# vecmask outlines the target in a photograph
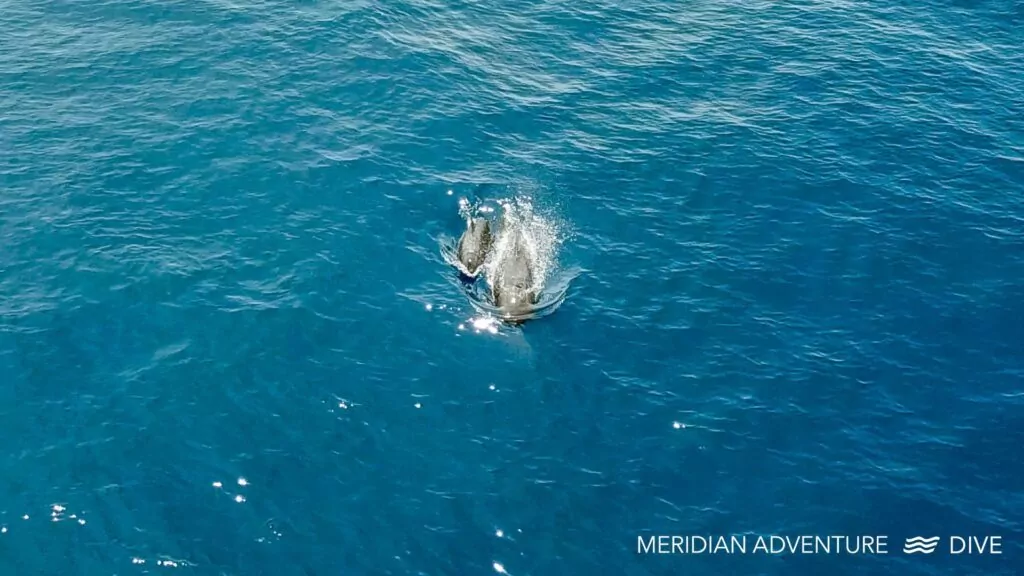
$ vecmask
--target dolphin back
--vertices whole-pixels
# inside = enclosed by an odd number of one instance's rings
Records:
[[[492,287],[492,295],[497,306],[511,313],[519,313],[528,311],[536,302],[537,298],[534,289],[534,278],[533,263],[521,231],[512,230],[515,236],[508,252],[498,264],[496,277]]]
[[[458,242],[457,254],[459,261],[470,275],[475,275],[483,265],[492,246],[492,239],[489,222],[483,218],[472,218],[467,221],[467,228]]]

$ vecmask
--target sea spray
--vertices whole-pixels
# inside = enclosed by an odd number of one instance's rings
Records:
[[[541,295],[551,273],[555,270],[562,239],[562,227],[557,219],[535,209],[532,199],[525,196],[517,196],[501,202],[502,211],[495,244],[485,265],[486,277],[491,284],[496,277],[498,267],[513,246],[513,240],[517,234],[521,234],[533,265],[533,290]]]

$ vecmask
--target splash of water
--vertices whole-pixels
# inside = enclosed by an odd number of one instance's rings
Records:
[[[541,295],[549,277],[557,262],[557,258],[562,239],[561,228],[558,220],[536,210],[531,199],[527,197],[515,197],[515,198],[501,202],[502,212],[495,243],[484,265],[485,275],[489,285],[493,288],[493,279],[497,277],[498,269],[513,247],[516,236],[521,235],[533,266],[533,285],[531,289]]]
[[[577,268],[563,269],[559,266],[560,248],[566,237],[566,224],[550,212],[537,209],[531,197],[524,195],[514,196],[493,201],[471,202],[463,197],[459,202],[459,214],[463,220],[476,216],[488,217],[492,222],[495,235],[493,247],[481,270],[485,280],[463,284],[472,305],[482,315],[472,321],[490,322],[499,319],[516,324],[526,320],[546,316],[559,307],[566,297],[571,281],[580,273]],[[528,312],[512,316],[496,307],[493,301],[492,286],[502,262],[512,248],[515,236],[521,234],[533,267],[533,289],[539,299]],[[446,262],[465,273],[456,253],[457,240],[448,238],[442,241],[441,252]],[[488,324],[487,332],[494,333],[493,324]]]

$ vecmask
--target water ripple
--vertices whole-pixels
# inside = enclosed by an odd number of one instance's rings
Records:
[[[1020,416],[1024,255],[1024,12],[1019,1],[941,2],[925,7],[879,1],[636,2],[322,2],[305,5],[271,1],[13,2],[0,9],[0,310],[0,542],[0,572],[45,574],[59,558],[67,571],[87,574],[173,569],[207,573],[659,573],[666,567],[631,550],[637,534],[864,531],[1004,534],[1007,559],[1020,552],[1022,498],[1015,455],[1024,434]],[[435,248],[459,227],[452,198],[513,190],[548,206],[572,229],[558,263],[577,274],[555,315],[494,337]],[[758,559],[714,558],[690,566],[698,573],[765,571]],[[830,564],[839,573],[937,570],[919,565]],[[963,559],[958,570],[1012,574],[1012,565]],[[44,522],[58,505],[63,522]]]

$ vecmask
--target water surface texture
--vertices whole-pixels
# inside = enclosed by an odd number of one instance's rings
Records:
[[[1014,0],[938,1],[437,1],[0,0],[0,574],[367,575],[900,575],[1024,574],[1024,4]],[[462,230],[458,201],[528,200],[558,233],[550,273],[568,292],[554,312],[516,328],[486,321],[439,248]],[[888,535],[888,555],[637,554],[637,536],[692,535]],[[1001,536],[1001,555],[950,555],[949,536]],[[943,540],[933,555],[902,553],[903,538],[935,535]]]

